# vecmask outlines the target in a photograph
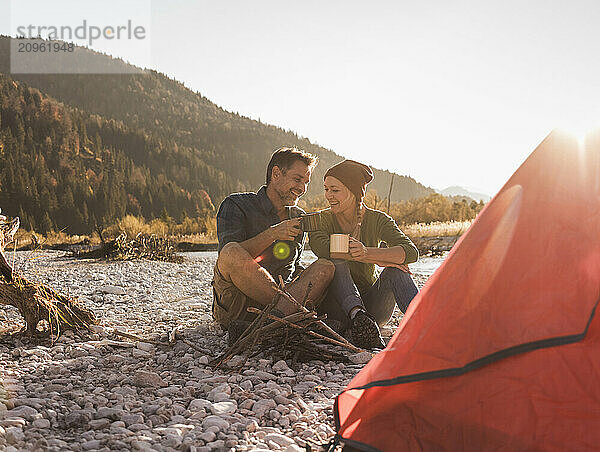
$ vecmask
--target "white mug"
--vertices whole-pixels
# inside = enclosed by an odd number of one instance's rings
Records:
[[[330,258],[347,258],[349,253],[349,234],[330,234]]]

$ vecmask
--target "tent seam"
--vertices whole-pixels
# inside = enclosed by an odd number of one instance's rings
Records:
[[[583,332],[576,334],[556,337],[534,341],[510,347],[493,353],[473,361],[461,367],[431,371],[388,379],[375,381],[362,386],[350,388],[343,391],[368,389],[374,387],[383,387],[448,377],[459,376],[469,372],[509,357],[541,349],[571,344],[581,341],[586,335],[600,300],[598,299],[593,308],[585,328]]]

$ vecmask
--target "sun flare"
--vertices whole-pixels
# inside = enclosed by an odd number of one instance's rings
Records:
[[[591,133],[595,132],[600,131],[600,121],[596,120],[584,119],[586,120],[578,119],[572,119],[570,120],[564,120],[561,124],[560,130],[573,135],[576,137],[580,144],[584,144],[585,140]]]

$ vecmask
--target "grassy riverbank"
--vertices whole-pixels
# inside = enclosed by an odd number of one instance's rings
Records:
[[[199,251],[216,249],[216,231],[208,231],[204,233],[178,233],[161,220],[155,220],[150,223],[146,223],[134,217],[127,217],[119,223],[103,230],[102,234],[103,240],[110,240],[122,232],[126,232],[129,237],[134,237],[138,234],[153,234],[161,238],[167,238],[177,245],[178,251]],[[473,221],[420,223],[401,226],[402,230],[416,243],[423,255],[430,252],[447,251],[454,243],[470,226]],[[11,247],[18,249],[68,249],[75,246],[99,246],[101,242],[100,235],[96,232],[90,235],[70,235],[64,231],[53,232],[43,235],[31,231],[19,230]]]

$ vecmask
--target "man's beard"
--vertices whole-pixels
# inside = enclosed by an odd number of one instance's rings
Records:
[[[297,204],[299,197],[291,192],[292,191],[288,190],[286,191],[278,191],[278,194],[284,206],[294,206]]]

